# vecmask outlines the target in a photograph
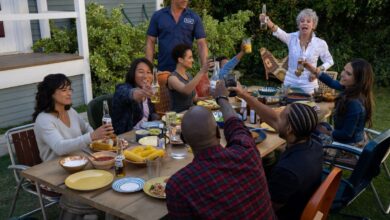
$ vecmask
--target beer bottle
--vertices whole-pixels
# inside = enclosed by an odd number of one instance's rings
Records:
[[[116,177],[123,177],[126,175],[125,170],[125,158],[123,152],[123,142],[124,140],[120,138],[117,138],[117,154],[115,158],[115,173]]]
[[[112,122],[112,120],[109,113],[109,109],[108,105],[107,100],[104,100],[103,103],[103,113],[102,122],[103,126],[105,124],[111,124]]]

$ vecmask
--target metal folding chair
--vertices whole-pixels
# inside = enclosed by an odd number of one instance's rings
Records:
[[[385,214],[389,214],[390,210],[390,204],[386,209],[383,204],[372,181],[380,173],[381,167],[387,167],[384,161],[386,160],[390,153],[390,129],[381,133],[376,132],[377,136],[372,139],[361,149],[351,146],[343,144],[335,143],[323,146],[325,148],[335,149],[350,153],[358,157],[358,160],[355,166],[351,167],[343,165],[340,165],[336,163],[331,165],[352,171],[351,175],[347,178],[343,179],[334,203],[332,209],[337,210],[349,205],[356,198],[369,186],[373,191],[376,199],[382,210]],[[389,178],[388,172],[387,174]]]
[[[9,217],[13,215],[17,199],[20,189],[37,196],[40,204],[40,208],[35,209],[20,216],[17,218],[22,218],[33,214],[39,211],[42,211],[43,219],[47,220],[45,208],[57,203],[59,199],[60,194],[43,189],[40,185],[20,176],[20,172],[29,168],[42,162],[40,158],[37,144],[33,128],[34,124],[29,124],[23,126],[12,128],[5,133],[9,155],[11,160],[11,165],[7,168],[13,170],[14,175],[17,185],[14,197],[10,208]]]

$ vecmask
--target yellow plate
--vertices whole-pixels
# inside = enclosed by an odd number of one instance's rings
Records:
[[[87,170],[79,172],[73,174],[69,176],[65,179],[65,185],[70,188],[72,189],[84,191],[99,189],[108,185],[112,182],[114,178],[112,174],[110,172],[102,170]]]
[[[143,191],[148,195],[155,198],[164,199],[167,197],[165,196],[161,196],[151,193],[150,191],[153,184],[160,183],[164,185],[164,189],[166,185],[166,184],[165,180],[170,178],[170,176],[161,176],[163,177],[158,177],[148,180],[145,184],[143,188]]]
[[[259,125],[261,126],[259,127],[264,128],[268,131],[272,132],[276,132],[276,130],[266,123],[264,122]]]

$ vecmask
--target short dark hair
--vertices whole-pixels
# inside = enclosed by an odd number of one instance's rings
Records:
[[[127,73],[125,78],[125,82],[133,86],[134,87],[136,86],[135,79],[135,74],[137,66],[141,63],[145,63],[150,69],[152,72],[153,70],[153,64],[147,59],[143,57],[144,58],[138,58],[134,60],[133,60]]]
[[[190,45],[184,44],[179,44],[175,46],[172,51],[172,55],[171,53],[173,59],[174,59],[176,64],[178,63],[178,59],[180,58],[184,58],[186,51],[190,50],[192,49]]]
[[[223,55],[224,56],[220,56],[216,58],[216,61],[221,62],[221,61],[226,59],[227,61],[228,59],[228,57]]]
[[[61,89],[71,85],[71,82],[68,77],[61,73],[56,73],[58,74],[50,74],[43,78],[45,79],[37,85],[37,91],[35,99],[36,99],[34,113],[32,114],[34,123],[36,119],[39,114],[39,113],[43,112],[50,113],[54,112],[58,113],[55,109],[55,104],[53,99],[52,96],[55,92],[57,89]],[[69,110],[71,106],[72,105],[66,105],[64,110]]]
[[[301,139],[308,138],[315,129],[317,125],[318,121],[318,117],[317,114],[313,108],[305,104],[298,103],[294,103],[290,105],[288,116],[288,120],[292,128],[294,134],[297,138],[298,140]]]

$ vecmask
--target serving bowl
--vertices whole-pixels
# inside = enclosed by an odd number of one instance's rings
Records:
[[[83,170],[84,168],[88,163],[88,159],[84,156],[69,156],[64,158],[59,161],[60,165],[67,171],[71,173],[77,172]]]
[[[90,158],[92,165],[97,169],[106,170],[111,169],[114,165],[115,161],[116,153],[108,151],[100,151],[102,152],[98,152],[91,154],[97,159],[91,158]]]
[[[262,88],[258,90],[259,94],[265,96],[274,96],[277,92],[277,88],[273,87],[262,87]]]

